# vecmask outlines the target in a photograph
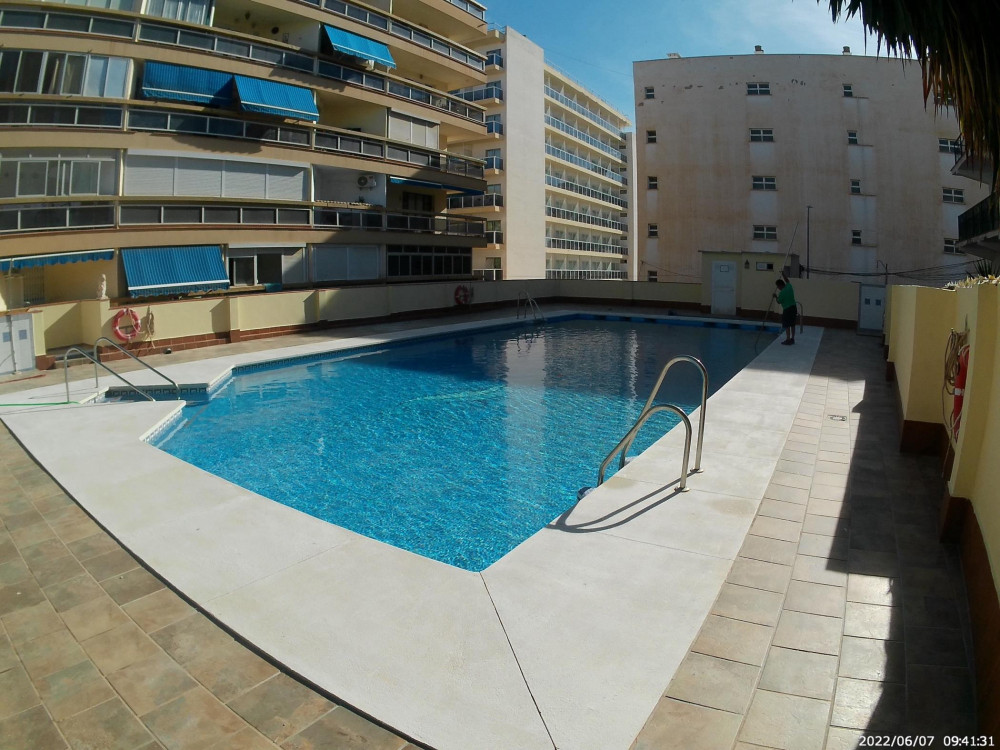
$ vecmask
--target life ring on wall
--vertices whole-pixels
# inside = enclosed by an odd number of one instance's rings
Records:
[[[952,419],[952,434],[954,439],[957,440],[961,421],[961,416],[964,400],[964,392],[966,385],[970,351],[967,344],[959,350],[957,362],[957,370],[954,381],[954,397]]]
[[[471,304],[472,294],[470,287],[466,285],[458,285],[454,292],[454,298],[456,305],[465,306]]]
[[[114,318],[112,328],[114,335],[120,340],[127,343],[137,337],[141,331],[141,321],[139,316],[134,309],[128,308],[121,308]],[[127,331],[123,331],[121,327],[121,322],[127,316],[131,323],[131,330]]]

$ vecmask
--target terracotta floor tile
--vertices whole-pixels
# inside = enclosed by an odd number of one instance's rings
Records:
[[[172,701],[146,714],[144,720],[146,724],[164,746],[170,750],[185,748],[209,748],[242,730],[246,725],[244,721],[221,702],[203,688],[195,687]]]
[[[341,707],[326,714],[310,726],[280,745],[285,750],[373,750],[400,750],[407,742],[345,708]],[[695,750],[699,747],[694,744],[687,744],[689,750]],[[635,746],[637,750],[643,746],[637,742]]]
[[[133,663],[126,667],[107,676],[108,681],[112,684],[132,710],[141,716],[173,700],[183,693],[197,686],[196,682],[175,662],[165,654],[159,652],[149,658]]]
[[[85,640],[81,644],[95,664],[105,675],[115,672],[133,663],[153,657],[162,653],[159,647],[140,628],[130,621]]]
[[[765,662],[759,685],[759,689],[828,701],[832,699],[836,685],[838,660],[835,656],[774,647],[770,650]]]
[[[28,641],[16,647],[24,667],[33,680],[38,680],[48,675],[87,660],[86,654],[68,630],[63,629]]]
[[[112,576],[120,575],[139,567],[136,560],[124,550],[120,548],[85,560],[83,565],[96,580],[102,581]]]
[[[45,601],[45,595],[35,581],[32,579],[8,586],[0,586],[0,616],[4,616],[39,604]]]
[[[115,693],[91,662],[85,661],[48,675],[37,681],[37,687],[46,707],[56,721],[61,721],[113,698]]]
[[[759,667],[691,652],[680,664],[667,690],[665,695],[686,702],[739,714],[743,713],[749,704],[760,671]]]
[[[145,569],[140,567],[131,570],[122,574],[116,575],[102,581],[101,584],[110,596],[119,604],[125,604],[164,588],[164,584]]]
[[[119,698],[115,697],[60,722],[60,728],[73,749],[98,748],[102,750],[136,750],[148,744],[153,738],[145,728]]]
[[[0,673],[0,720],[22,712],[39,704],[39,700],[31,681],[25,671],[19,664]]]
[[[113,600],[105,594],[72,608],[62,613],[63,621],[77,639],[83,641],[102,633],[129,622],[129,618]]]
[[[63,621],[46,600],[34,606],[22,609],[5,616],[1,619],[11,641],[16,644],[24,643],[34,638],[64,629]]]
[[[41,705],[0,721],[0,750],[65,750],[67,746],[55,724]]]
[[[81,562],[89,559],[95,556],[109,552],[119,548],[118,543],[111,537],[103,531],[99,531],[98,533],[70,542],[66,545],[70,550]]]
[[[176,622],[192,614],[193,610],[191,606],[170,589],[165,588],[126,604],[122,608],[142,629],[149,633],[160,629]]]
[[[771,748],[779,748],[783,750],[822,750],[825,739],[830,702],[761,690],[757,690],[739,737],[743,741]]]
[[[269,739],[279,744],[308,726],[336,707],[333,703],[296,681],[283,674],[279,673],[229,703],[232,709]]]
[[[103,596],[104,592],[91,576],[85,574],[45,588],[45,594],[57,612],[62,612],[99,597]]]

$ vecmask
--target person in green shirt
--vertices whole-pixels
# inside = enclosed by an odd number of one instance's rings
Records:
[[[795,341],[795,327],[797,315],[797,306],[792,285],[784,279],[779,279],[775,282],[778,291],[772,296],[782,308],[782,326],[785,330],[786,338],[781,345],[793,345]]]

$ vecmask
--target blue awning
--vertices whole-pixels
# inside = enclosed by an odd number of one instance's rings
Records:
[[[207,246],[153,247],[143,248],[125,248],[121,250],[129,294],[134,297],[167,295],[209,291],[229,288],[229,281],[220,246]]]
[[[475,189],[465,188],[435,182],[408,178],[394,177],[390,177],[390,183],[394,184],[428,188],[433,189],[441,189],[454,192],[459,192],[468,195],[482,195],[484,191]]]
[[[198,68],[155,62],[146,62],[144,67],[141,94],[144,98],[198,103],[221,108],[233,106],[233,74]]]
[[[320,114],[315,104],[312,89],[250,77],[237,75],[233,76],[240,106],[243,110],[317,122]]]
[[[0,272],[8,272],[11,268],[16,269],[33,268],[51,265],[61,265],[71,263],[91,261],[112,260],[114,256],[114,249],[110,250],[84,251],[62,253],[46,254],[8,258],[0,260]]]
[[[330,43],[336,51],[353,57],[378,63],[390,68],[397,67],[387,46],[377,41],[325,24],[323,28]]]

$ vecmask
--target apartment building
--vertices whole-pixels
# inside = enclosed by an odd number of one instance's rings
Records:
[[[487,58],[470,47],[486,37],[485,8],[472,0],[374,0],[367,4],[327,0],[91,0],[87,2],[4,2],[0,4],[0,296],[5,307],[94,297],[101,288],[110,297],[149,297],[239,288],[266,290],[361,282],[472,277],[473,248],[486,246],[483,218],[446,213],[448,195],[484,192],[484,161],[448,152],[443,143],[486,135],[486,108],[448,91],[487,83]]]
[[[796,253],[810,277],[868,280],[894,280],[904,283],[940,283],[964,272],[946,267],[968,261],[958,246],[958,214],[985,197],[987,190],[950,173],[960,148],[959,126],[951,107],[925,104],[919,66],[913,61],[852,56],[847,48],[839,55],[741,55],[653,60],[634,63],[636,114],[636,227],[640,280],[691,281],[702,278],[701,252]]]
[[[630,120],[571,78],[545,62],[543,49],[510,27],[491,30],[489,38],[471,46],[487,58],[487,83],[452,92],[486,107],[486,135],[448,142],[448,150],[485,161],[487,188],[484,196],[454,196],[449,199],[449,214],[478,213],[486,218],[487,247],[473,252],[473,271],[490,279],[549,278],[628,279],[631,266],[628,242],[627,149],[624,131]]]

